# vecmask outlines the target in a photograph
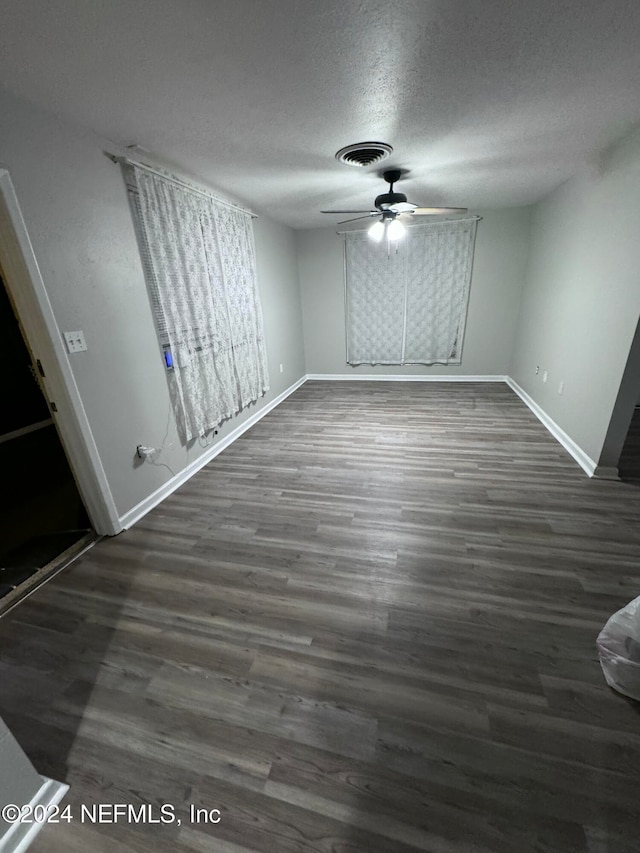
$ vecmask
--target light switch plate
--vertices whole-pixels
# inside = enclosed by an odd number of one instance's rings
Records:
[[[73,353],[79,352],[88,350],[85,340],[84,335],[82,331],[69,331],[63,333],[68,352]]]

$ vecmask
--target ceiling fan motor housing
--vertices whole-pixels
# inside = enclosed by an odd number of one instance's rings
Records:
[[[408,202],[405,193],[388,192],[377,196],[374,203],[375,207],[380,210],[384,210],[395,204]]]

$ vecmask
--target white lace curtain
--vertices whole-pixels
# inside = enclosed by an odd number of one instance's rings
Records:
[[[180,431],[185,442],[202,435],[262,396],[269,387],[261,305],[257,287],[253,233],[250,215],[219,202],[211,197],[136,165],[126,164],[125,171],[144,268],[161,344],[170,352],[173,368],[170,380]]]
[[[476,228],[476,220],[461,220],[409,227],[396,252],[394,246],[389,253],[385,242],[374,243],[364,231],[345,234],[346,253],[347,363],[352,364],[460,364],[471,278]]]

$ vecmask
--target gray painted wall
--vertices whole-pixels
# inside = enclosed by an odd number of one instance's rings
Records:
[[[462,362],[460,366],[348,366],[345,359],[344,277],[343,268],[343,238],[337,235],[334,228],[304,230],[296,232],[304,324],[304,334],[307,372],[313,374],[360,374],[503,375],[508,372],[526,266],[530,212],[529,208],[515,208],[509,210],[485,212],[478,226],[473,274]]]
[[[124,514],[172,477],[167,468],[148,464],[133,466],[136,445],[165,446],[160,460],[177,473],[204,453],[198,441],[188,449],[180,445],[137,248],[121,171],[102,152],[115,146],[85,130],[71,125],[0,92],[0,164],[10,172],[60,331],[82,329],[89,350],[68,356],[120,516]],[[255,222],[258,281],[263,303],[272,391],[258,403],[222,427],[219,439],[305,374],[301,311],[293,230],[262,217]]]
[[[640,135],[631,135],[603,155],[591,171],[563,185],[533,210],[530,257],[510,374],[535,401],[594,461],[606,465],[616,464],[615,451],[605,459],[601,457],[640,313],[640,276],[638,264],[638,237],[640,230]],[[627,409],[637,397],[637,391],[624,396]],[[548,372],[548,382],[542,382],[544,370]],[[565,383],[562,395],[558,393],[561,381]]]

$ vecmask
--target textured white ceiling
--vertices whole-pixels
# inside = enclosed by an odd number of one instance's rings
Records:
[[[576,172],[589,158],[640,121],[640,1],[629,0],[285,0],[0,0],[0,83],[9,90],[122,144],[138,143],[166,161],[296,228],[333,224],[340,218],[319,215],[321,207],[369,208],[375,195],[386,189],[376,173],[393,165],[410,171],[400,188],[417,204],[466,206],[473,209],[532,203]],[[380,166],[359,169],[338,164],[333,155],[341,146],[367,140],[382,140],[394,146],[394,155]]]

